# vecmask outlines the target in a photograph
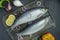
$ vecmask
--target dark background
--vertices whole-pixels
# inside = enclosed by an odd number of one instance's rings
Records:
[[[56,40],[60,40],[60,0],[45,0],[45,3],[48,8],[49,6],[49,10],[54,19],[55,19],[56,27],[54,30],[51,30],[52,34],[55,36]],[[0,40],[10,40],[9,36],[6,34],[8,34],[5,30],[5,28],[2,21],[4,20],[2,20],[4,15],[8,14],[5,10],[1,8],[0,11]],[[23,4],[24,4],[29,1],[32,1],[30,0],[21,0]]]

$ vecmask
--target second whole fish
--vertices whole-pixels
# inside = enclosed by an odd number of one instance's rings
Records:
[[[42,30],[45,28],[50,19],[50,16],[46,18],[30,26],[23,31],[19,33],[17,33],[18,37],[20,35],[28,35],[33,34]]]

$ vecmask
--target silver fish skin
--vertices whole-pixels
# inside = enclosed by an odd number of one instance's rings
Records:
[[[19,25],[24,24],[22,23],[26,23],[32,21],[33,21],[45,14],[48,10],[49,9],[38,8],[36,9],[34,9],[26,12],[18,18],[12,26],[11,29],[12,30]]]
[[[37,32],[43,29],[44,27],[45,29],[45,27],[49,21],[50,17],[48,17],[44,19],[31,26],[30,26],[26,29],[23,31],[19,33],[17,33],[18,37],[20,35],[29,35]]]

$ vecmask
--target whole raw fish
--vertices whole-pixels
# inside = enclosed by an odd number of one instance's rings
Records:
[[[28,35],[33,34],[37,32],[43,30],[41,29],[45,28],[50,19],[50,17],[48,17],[44,19],[30,26],[23,31],[19,33],[17,33],[18,37],[20,35]]]
[[[48,9],[41,8],[37,8],[26,12],[18,18],[12,26],[11,29],[12,30],[19,25],[24,24],[22,23],[26,23],[32,21],[33,21],[40,17],[46,13]]]

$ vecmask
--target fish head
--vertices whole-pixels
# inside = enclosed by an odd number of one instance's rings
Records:
[[[40,9],[41,13],[46,13],[48,10],[49,9]]]

